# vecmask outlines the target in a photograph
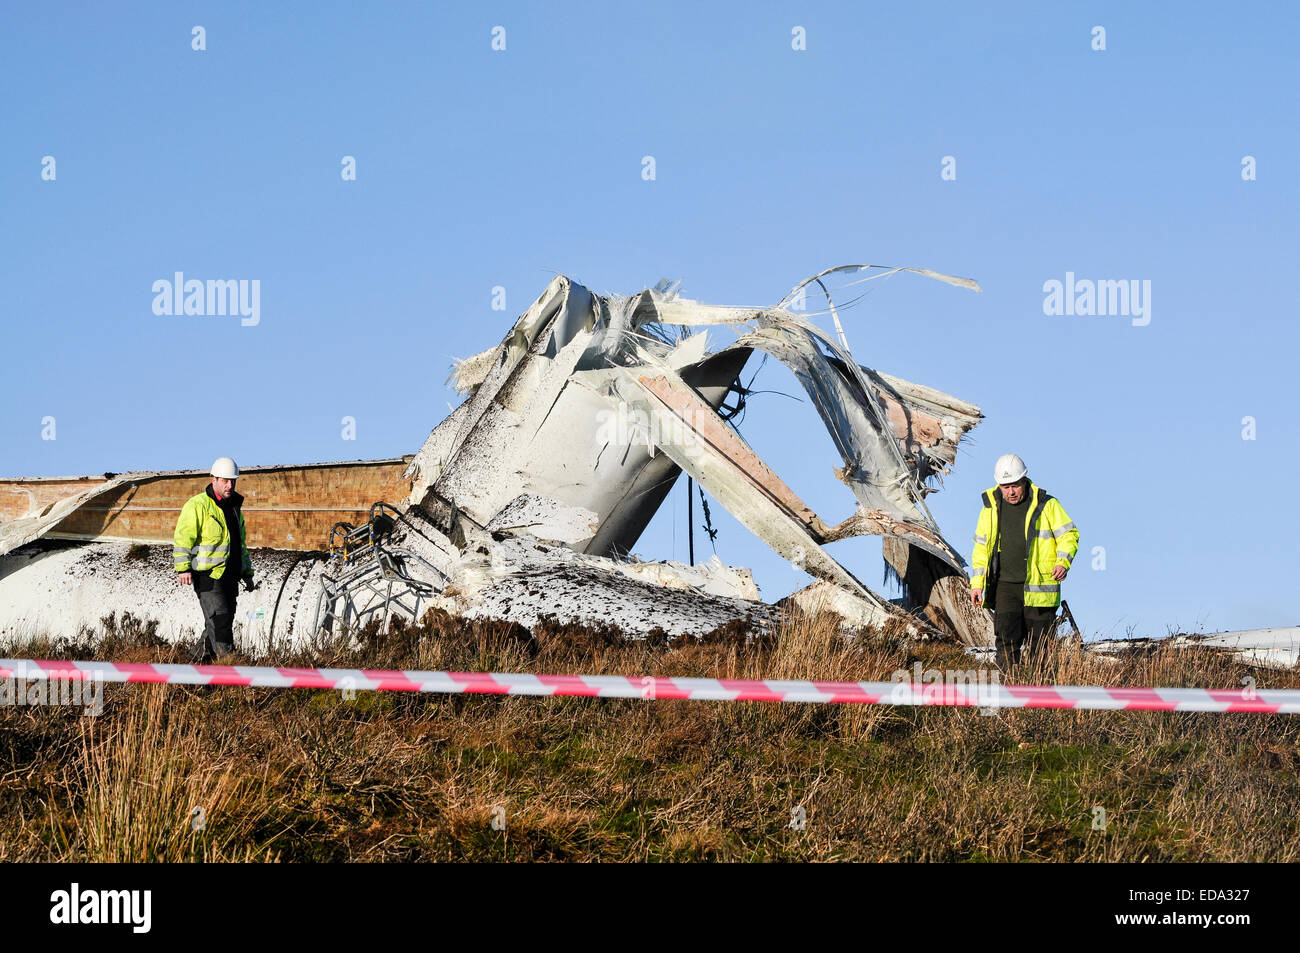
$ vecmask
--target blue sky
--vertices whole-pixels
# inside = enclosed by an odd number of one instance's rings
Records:
[[[904,275],[887,280],[844,318],[850,347],[862,363],[978,402],[986,415],[931,507],[946,535],[968,555],[980,494],[1000,453],[1017,451],[1082,528],[1081,552],[1065,593],[1085,629],[1104,636],[1292,624],[1300,506],[1287,488],[1298,463],[1293,285],[1297,245],[1296,8],[1117,3],[956,5],[692,4],[274,5],[179,4],[6,6],[0,14],[0,255],[8,380],[0,423],[0,474],[37,475],[205,466],[220,452],[249,465],[368,458],[412,453],[457,397],[444,383],[450,360],[491,346],[557,272],[600,290],[629,293],[671,276],[687,296],[718,304],[774,304],[802,277],[848,261],[923,266],[979,280],[978,294]],[[849,515],[853,498],[830,474],[840,462],[808,403],[772,394],[754,397],[741,432],[829,522]],[[190,277],[259,279],[261,320],[154,315],[152,283],[179,271]],[[1127,316],[1045,316],[1043,283],[1078,277],[1151,281],[1150,324],[1136,327]],[[753,569],[765,597],[773,600],[807,581],[715,506],[719,556]],[[685,557],[684,480],[638,546],[645,558]],[[870,584],[881,580],[878,540],[837,543],[833,552]],[[364,357],[377,371],[369,385],[339,386],[339,368]],[[758,384],[802,397],[792,377],[771,362]],[[492,287],[507,289],[507,314],[490,310]],[[340,177],[344,155],[356,157],[356,181]],[[341,440],[343,416],[356,418],[356,440]],[[1242,180],[1242,157],[1255,156],[1256,180]],[[492,50],[492,27],[505,27],[506,50]],[[956,179],[940,178],[943,156],[955,157]],[[206,50],[191,49],[193,26],[204,27]],[[56,418],[56,440],[41,439],[44,417]],[[1094,26],[1105,27],[1106,50],[1092,50]],[[806,50],[791,49],[794,27],[804,27]],[[43,157],[55,157],[55,180],[42,179]],[[645,155],[655,157],[655,180],[641,178]],[[1105,570],[1092,569],[1094,546],[1105,547]],[[1255,418],[1255,440],[1243,439],[1243,417]]]

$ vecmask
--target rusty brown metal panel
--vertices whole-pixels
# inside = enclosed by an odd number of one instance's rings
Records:
[[[409,481],[403,475],[411,457],[303,466],[244,468],[235,488],[245,497],[243,508],[250,546],[297,550],[324,549],[332,526],[339,521],[363,523],[370,505],[379,500],[403,504],[409,492]],[[146,543],[170,543],[179,513],[186,500],[205,489],[211,478],[200,472],[150,474],[102,494],[74,510],[45,535],[56,538],[85,539],[118,539]],[[39,508],[103,482],[104,477],[55,481],[32,479],[0,481],[0,501],[23,500],[24,506],[7,506],[0,522],[39,512]]]
[[[47,506],[67,497],[80,493],[89,487],[107,482],[104,476],[86,476],[59,478],[29,478],[0,480],[0,523],[26,516],[36,516]]]

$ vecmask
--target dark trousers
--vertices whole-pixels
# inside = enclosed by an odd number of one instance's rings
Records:
[[[999,581],[997,589],[994,615],[997,665],[1004,671],[1021,660],[1022,647],[1026,654],[1032,653],[1036,644],[1043,640],[1055,619],[1057,609],[1027,606],[1023,604],[1023,583],[1007,583]]]
[[[208,573],[193,572],[194,584],[203,614],[205,625],[202,635],[194,650],[194,658],[197,663],[204,663],[221,654],[228,654],[234,652],[233,631],[239,579],[228,570],[222,578],[213,580]]]

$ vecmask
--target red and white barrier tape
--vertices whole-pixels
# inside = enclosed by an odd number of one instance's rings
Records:
[[[1300,690],[1225,689],[1065,686],[1024,686],[981,683],[849,682],[482,673],[291,668],[0,659],[0,679],[85,681],[328,689],[618,698],[952,706],[990,708],[1055,708],[1276,713],[1300,714]]]

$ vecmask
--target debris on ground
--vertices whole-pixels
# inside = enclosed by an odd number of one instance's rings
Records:
[[[802,283],[776,307],[718,307],[683,298],[667,281],[630,297],[596,294],[566,276],[557,276],[495,346],[455,364],[450,381],[466,398],[432,431],[414,456],[377,461],[245,468],[241,485],[261,588],[239,600],[243,641],[263,647],[314,640],[322,623],[337,631],[380,617],[417,618],[432,607],[466,619],[495,618],[533,627],[545,616],[568,622],[600,621],[630,632],[698,636],[727,625],[770,627],[782,610],[762,601],[749,571],[721,563],[644,562],[633,555],[634,545],[683,472],[769,547],[815,580],[783,603],[829,606],[853,627],[902,628],[916,637],[953,639],[974,647],[992,642],[989,614],[969,606],[966,562],[939,529],[924,500],[953,465],[959,440],[981,420],[979,408],[952,395],[866,367],[853,358],[827,278],[853,275],[847,287],[905,271],[977,291],[975,282],[920,269],[863,265],[831,269]],[[193,594],[176,586],[170,566],[171,531],[181,504],[207,482],[201,471],[173,471],[0,481],[0,635],[7,638],[22,629],[76,634],[118,608],[153,614],[165,631],[196,627]],[[835,473],[857,504],[838,522],[813,512],[748,444],[734,421],[753,387],[741,377],[754,355],[782,363],[793,372],[841,454]],[[825,549],[827,543],[863,535],[884,536],[884,556],[905,594],[902,600],[884,599]],[[365,528],[375,501],[393,502],[397,516],[364,555],[323,554],[324,524]],[[827,334],[798,308],[819,288],[837,333]]]

